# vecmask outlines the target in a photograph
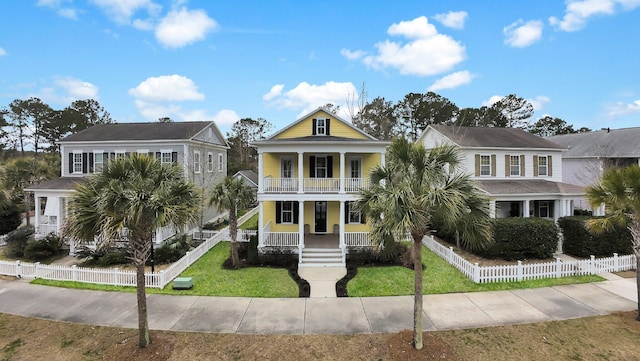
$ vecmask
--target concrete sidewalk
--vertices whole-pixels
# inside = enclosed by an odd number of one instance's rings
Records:
[[[157,295],[148,295],[149,322],[151,329],[220,333],[263,334],[335,334],[390,333],[412,328],[413,296],[355,298],[304,298],[282,299]],[[520,290],[432,295],[425,295],[423,321],[425,331],[530,323],[610,314],[614,312],[635,310],[637,306],[636,286],[634,278],[620,279],[602,282]],[[28,284],[23,281],[0,281],[0,312],[30,317],[98,325],[137,328],[136,298],[135,293],[106,292],[68,289]]]

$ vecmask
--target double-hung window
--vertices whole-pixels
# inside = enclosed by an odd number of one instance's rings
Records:
[[[316,125],[315,134],[318,135],[326,135],[326,119],[322,118],[318,118],[317,120],[316,118]]]
[[[480,175],[483,176],[491,176],[491,156],[489,155],[480,155]]]
[[[194,151],[193,155],[194,163],[194,173],[200,173],[201,171],[201,165],[200,152],[198,151]]]
[[[538,175],[541,176],[547,176],[548,174],[548,160],[547,156],[538,156],[538,165],[537,163],[538,171]]]
[[[213,172],[214,170],[214,159],[213,154],[214,153],[208,152],[207,157],[208,155],[207,161],[208,165],[208,169],[207,167],[208,172]]]
[[[520,175],[520,168],[521,170],[520,162],[520,156],[516,155],[511,155],[510,158],[510,175],[512,176],[516,176]]]
[[[172,152],[170,151],[162,151],[161,154],[161,159],[160,159],[162,164],[171,164],[172,162]]]
[[[219,172],[223,172],[224,168],[224,164],[223,162],[224,160],[223,155],[224,154],[220,153],[218,155],[218,170]]]
[[[93,169],[94,173],[98,173],[102,171],[104,164],[104,155],[102,151],[97,151],[93,153]]]
[[[284,223],[293,223],[293,217],[294,209],[293,202],[289,201],[284,201],[283,203],[282,201],[281,212],[281,222]]]
[[[79,173],[79,174],[83,173],[83,154],[81,153],[75,153],[74,151],[73,156],[73,173]]]

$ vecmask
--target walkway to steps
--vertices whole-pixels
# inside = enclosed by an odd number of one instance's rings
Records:
[[[336,288],[336,282],[344,277],[347,273],[346,267],[342,266],[312,267],[306,267],[302,264],[298,269],[299,276],[309,282],[310,288],[310,298],[333,298],[337,297]]]

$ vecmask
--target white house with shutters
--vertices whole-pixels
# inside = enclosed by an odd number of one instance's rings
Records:
[[[74,186],[83,181],[85,177],[98,173],[113,159],[127,156],[132,153],[141,153],[156,157],[163,163],[176,163],[180,165],[188,179],[201,189],[209,189],[227,175],[227,145],[226,141],[214,122],[172,122],[164,123],[129,123],[99,124],[59,140],[61,159],[61,177],[30,187],[27,191],[33,192],[35,203],[35,224],[37,236],[44,236],[50,233],[60,234],[66,218],[68,199],[74,190]],[[155,239],[155,243],[160,243],[167,238],[175,234],[176,230],[172,228],[158,230]],[[219,216],[216,209],[210,208],[203,211],[204,222]],[[71,244],[71,254],[75,250]]]
[[[479,187],[490,200],[490,212],[494,218],[511,217],[538,217],[556,220],[563,216],[573,215],[574,206],[573,199],[584,195],[583,187],[562,182],[562,158],[564,147],[545,139],[516,128],[461,127],[438,125],[429,125],[417,141],[427,148],[432,148],[438,145],[453,144],[460,148],[464,155],[464,165],[468,172],[477,182]]]

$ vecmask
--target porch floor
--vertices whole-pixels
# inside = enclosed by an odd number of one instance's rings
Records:
[[[339,236],[332,234],[305,234],[304,237],[304,242],[305,248],[339,248]]]

